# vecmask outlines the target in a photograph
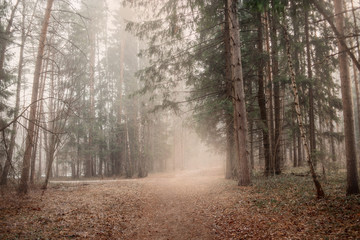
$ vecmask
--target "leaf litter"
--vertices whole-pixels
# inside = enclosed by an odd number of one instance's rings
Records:
[[[49,189],[44,192],[35,188],[27,197],[19,198],[14,192],[4,192],[0,199],[0,239],[146,239],[310,239],[360,239],[360,196],[346,197],[343,192],[344,175],[337,175],[329,178],[325,186],[328,198],[316,201],[310,179],[288,175],[271,178],[255,177],[252,187],[238,187],[234,181],[223,179],[221,171],[214,169],[210,171],[198,171],[167,174],[156,174],[144,179],[138,179],[72,184],[51,184]]]

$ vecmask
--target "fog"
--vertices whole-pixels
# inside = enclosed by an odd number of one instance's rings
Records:
[[[141,71],[159,62],[158,57],[148,55],[148,37],[135,28],[127,27],[154,20],[160,17],[147,11],[143,6],[137,6],[129,3],[122,5],[119,1],[110,0],[106,1],[68,1],[54,2],[49,23],[38,90],[39,93],[35,129],[35,146],[32,150],[31,160],[33,176],[46,177],[49,161],[54,161],[51,165],[50,177],[61,177],[120,176],[135,177],[139,175],[167,171],[181,171],[216,167],[224,168],[223,146],[212,146],[199,136],[197,128],[191,115],[193,105],[189,100],[192,87],[187,85],[185,81],[173,80],[174,76],[166,74],[170,81],[156,80],[157,84],[151,84]],[[10,6],[3,16],[10,18],[15,7],[14,20],[13,44],[7,49],[9,58],[6,67],[13,77],[13,83],[8,87],[13,94],[8,97],[7,104],[14,109],[19,103],[15,138],[12,177],[20,178],[23,161],[23,152],[27,147],[26,143],[29,115],[32,104],[33,81],[36,64],[37,41],[41,38],[40,31],[46,5],[44,1],[9,1]],[[15,75],[22,57],[21,78]],[[5,167],[6,157],[1,159],[1,166]],[[146,173],[139,173],[142,164]],[[182,43],[176,43],[171,47],[179,47]],[[1,111],[2,116],[6,119],[6,113]],[[23,53],[20,47],[23,38]],[[185,32],[191,31],[184,27]],[[160,10],[154,6],[154,11]]]

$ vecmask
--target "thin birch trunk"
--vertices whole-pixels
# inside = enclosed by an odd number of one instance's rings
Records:
[[[305,130],[303,124],[301,111],[298,92],[298,88],[296,84],[296,77],[295,72],[293,68],[293,64],[291,59],[290,42],[286,27],[287,26],[283,26],[284,30],[285,39],[286,45],[286,50],[287,58],[289,69],[291,76],[291,85],[294,96],[295,109],[299,128],[303,146],[304,146],[307,163],[310,169],[311,174],[317,193],[317,198],[324,198],[325,194],[319,181],[318,181],[316,173],[314,168],[308,143],[305,133]]]

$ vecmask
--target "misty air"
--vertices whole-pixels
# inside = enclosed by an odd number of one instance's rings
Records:
[[[0,239],[106,239],[143,240],[308,239],[358,239],[360,235],[359,152],[360,144],[360,1],[350,0],[129,0],[0,0]]]

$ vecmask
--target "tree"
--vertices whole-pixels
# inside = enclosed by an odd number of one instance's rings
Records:
[[[284,28],[285,36],[288,64],[291,76],[292,92],[293,90],[295,107],[297,118],[297,120],[299,128],[303,146],[304,146],[306,155],[307,162],[310,169],[311,174],[317,193],[317,198],[324,198],[325,194],[319,181],[318,181],[316,173],[313,164],[312,157],[304,129],[303,124],[299,99],[298,90],[295,79],[295,72],[293,68],[293,64],[291,60],[290,42],[286,27],[285,25]]]
[[[6,53],[7,47],[9,44],[11,32],[11,28],[12,28],[15,15],[17,8],[20,2],[20,0],[17,0],[11,11],[10,18],[9,17],[8,23],[3,34],[1,41],[3,41],[0,48],[0,81],[3,82],[4,82],[6,74],[4,70],[5,57]]]
[[[356,147],[355,134],[354,123],[353,108],[351,92],[351,85],[349,69],[346,51],[345,46],[340,41],[344,39],[338,39],[339,61],[340,73],[341,87],[343,110],[344,122],[345,144],[346,157],[347,169],[347,187],[346,191],[348,195],[360,193],[358,182],[357,161]],[[341,0],[334,0],[334,4],[336,19],[336,27],[340,35],[344,37],[344,21],[343,4]]]
[[[20,47],[19,56],[17,76],[16,87],[15,106],[13,115],[14,115],[11,134],[9,147],[7,151],[6,161],[4,167],[3,171],[1,175],[0,185],[6,185],[8,176],[12,162],[13,155],[15,147],[15,141],[17,133],[17,118],[19,114],[20,102],[20,96],[22,77],[25,43],[30,29],[30,25],[26,30],[25,27],[25,20],[26,2],[22,0],[22,9],[21,32],[21,43]],[[2,47],[5,48],[6,44]]]
[[[32,91],[31,104],[28,127],[28,131],[26,139],[25,153],[24,154],[22,171],[20,184],[18,190],[20,194],[26,194],[28,191],[28,186],[30,166],[30,159],[31,159],[34,136],[35,132],[34,131],[36,118],[39,83],[40,76],[42,67],[43,57],[47,32],[48,27],[52,8],[54,0],[48,0],[47,5],[44,16],[40,36],[35,68],[33,83]]]
[[[231,43],[229,45],[230,59],[227,64],[230,64],[231,77],[234,90],[234,118],[237,141],[237,146],[236,146],[239,164],[239,179],[238,186],[246,186],[250,184],[250,172],[248,159],[247,142],[247,117],[243,84],[240,41],[239,28],[239,22],[237,13],[238,6],[237,1],[231,0],[226,0],[225,9],[228,13],[226,21],[228,25],[229,37],[227,41]]]
[[[315,125],[314,104],[314,96],[313,81],[312,76],[313,74],[311,56],[310,36],[309,23],[309,11],[305,10],[305,31],[306,45],[307,67],[307,76],[309,80],[309,114],[310,130],[309,128],[310,134],[310,151],[312,155],[314,166],[316,170],[317,163],[316,156],[316,154],[315,156],[316,150],[316,141],[315,130],[316,132]]]

